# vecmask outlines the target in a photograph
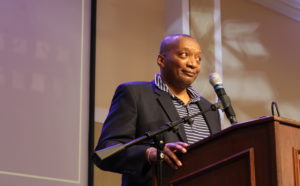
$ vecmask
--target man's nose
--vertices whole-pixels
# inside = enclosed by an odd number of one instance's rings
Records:
[[[198,64],[199,66],[198,59],[196,57],[192,56],[190,56],[188,61],[187,65],[192,68],[196,68],[197,66]]]

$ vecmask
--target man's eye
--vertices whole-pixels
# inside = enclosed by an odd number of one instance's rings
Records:
[[[183,52],[179,54],[181,57],[187,57],[188,55],[188,53],[184,52]]]

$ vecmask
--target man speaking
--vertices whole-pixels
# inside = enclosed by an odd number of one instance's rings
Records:
[[[145,134],[145,132],[156,130],[165,123],[175,121],[186,116],[190,116],[197,113],[202,110],[206,110],[210,108],[211,104],[196,91],[191,85],[197,77],[201,67],[202,52],[199,43],[189,35],[179,34],[166,36],[161,43],[159,54],[157,58],[157,63],[160,68],[160,74],[156,74],[155,79],[150,82],[132,82],[121,84],[117,89],[113,98],[109,113],[104,123],[101,135],[97,146],[96,151],[121,143],[126,143]],[[122,174],[122,185],[128,185],[142,186],[151,185],[151,164],[156,163],[157,150],[153,145],[153,140],[143,141],[143,144],[134,145],[115,155],[101,162],[95,160],[96,164],[103,170],[117,172]],[[221,130],[218,111],[209,111],[202,115],[199,115],[173,130],[163,133],[163,138],[166,143],[163,152],[165,154],[164,159],[168,165],[175,169],[179,169],[183,165],[176,155],[176,153],[186,153],[190,144],[192,144]]]

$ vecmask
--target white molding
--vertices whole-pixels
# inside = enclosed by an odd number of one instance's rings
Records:
[[[222,28],[221,21],[221,9],[220,0],[214,0],[214,12],[213,16],[214,22],[214,37],[215,55],[215,71],[220,75],[221,79],[223,75],[222,62],[222,37],[221,26]]]
[[[181,3],[182,9],[182,32],[183,34],[187,34],[190,35],[190,13],[189,4],[189,0],[182,0],[182,5]]]
[[[214,37],[215,57],[215,72],[217,72],[223,80],[223,72],[222,53],[222,33],[221,14],[221,0],[214,0],[213,21],[214,19]],[[220,117],[221,121],[221,128],[224,129],[230,126],[229,122],[226,119],[225,121],[225,116],[223,111],[219,110]],[[215,99],[217,103],[218,101],[218,97],[216,95]]]
[[[299,0],[250,0],[256,3],[260,4],[268,8],[270,8],[276,11],[293,19],[300,22],[300,4]]]
[[[190,16],[189,9],[189,0],[165,0],[165,17],[166,29],[165,33],[166,35],[173,34],[177,34],[181,33],[186,34],[190,34],[190,27],[189,14]]]

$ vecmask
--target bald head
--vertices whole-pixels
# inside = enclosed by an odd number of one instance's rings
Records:
[[[160,49],[159,54],[162,54],[170,50],[173,46],[173,45],[177,43],[179,39],[184,37],[188,38],[193,39],[190,35],[184,34],[172,34],[174,35],[169,35],[165,37],[162,41],[160,45]]]
[[[170,35],[164,38],[161,43],[160,52],[157,59],[157,64],[159,65],[163,81],[172,89],[183,90],[190,86],[197,76],[200,71],[200,64],[202,56],[201,48],[199,43],[189,35],[179,34],[174,35]]]

